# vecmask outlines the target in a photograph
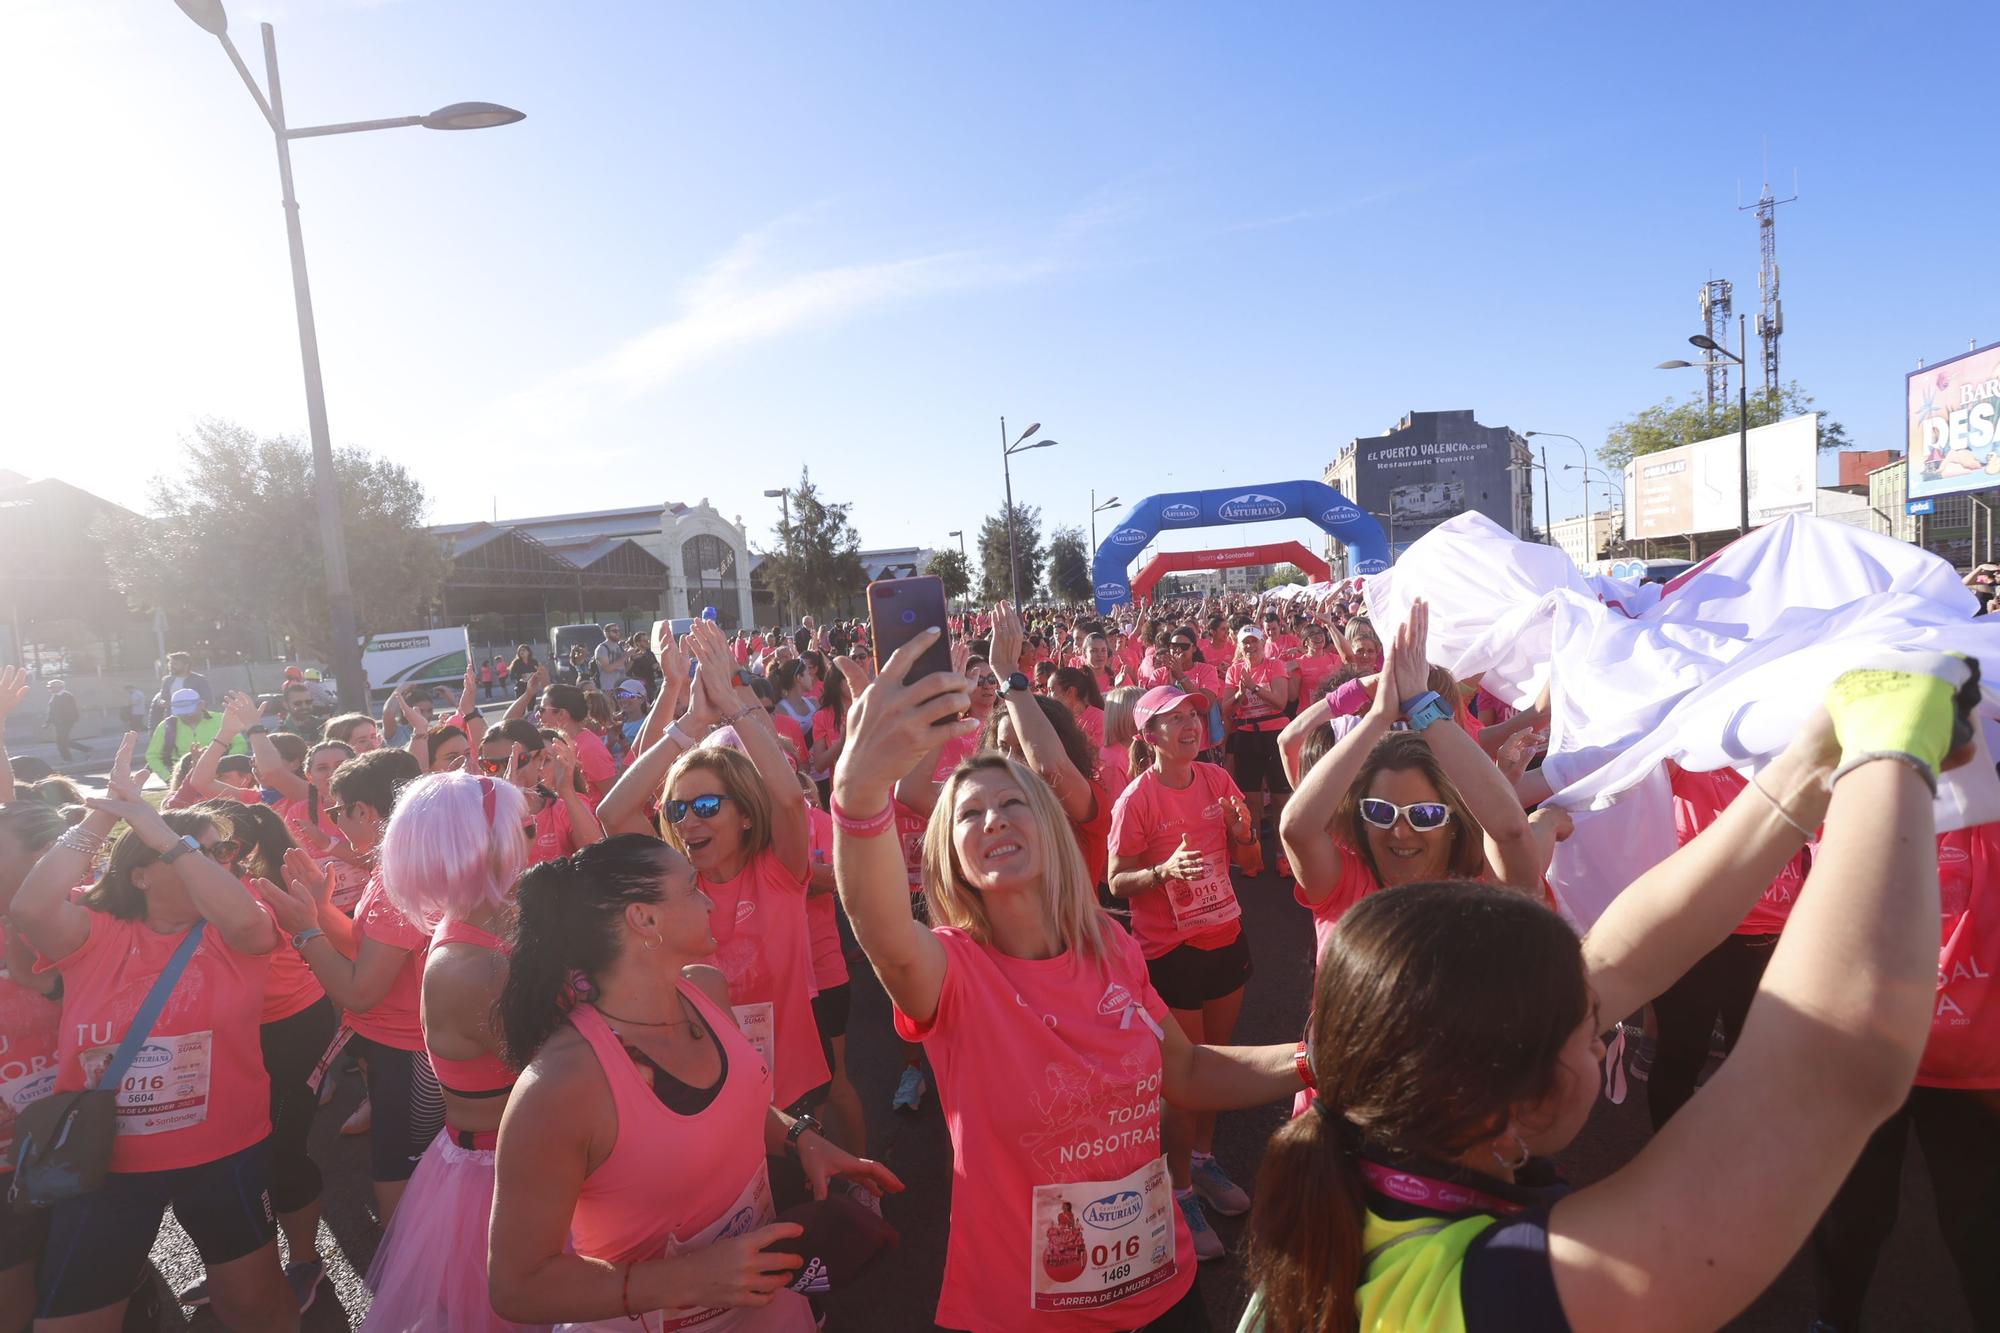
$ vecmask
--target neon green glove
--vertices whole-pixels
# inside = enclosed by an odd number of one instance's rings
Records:
[[[1971,712],[1979,697],[1979,663],[1963,655],[1926,652],[1890,652],[1873,657],[1837,677],[1828,690],[1824,702],[1843,752],[1834,780],[1863,763],[1880,758],[1894,758],[1914,766],[1935,793],[1938,774],[1948,754],[1971,739]]]

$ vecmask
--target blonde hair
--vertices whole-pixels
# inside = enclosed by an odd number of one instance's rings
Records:
[[[1104,714],[1104,741],[1107,746],[1128,747],[1137,733],[1136,720],[1134,716],[1135,705],[1145,692],[1141,687],[1128,685],[1113,689],[1105,695]]]
[[[992,929],[981,891],[966,881],[951,834],[959,788],[972,776],[995,769],[1007,775],[1023,793],[1039,835],[1043,916],[1064,950],[1076,949],[1092,961],[1109,955],[1107,918],[1098,902],[1067,815],[1051,788],[1028,766],[995,752],[983,751],[965,760],[945,779],[925,832],[921,867],[925,898],[932,924],[960,928],[980,944],[992,943]]]
[[[661,792],[660,834],[682,855],[688,853],[675,825],[666,818],[664,806],[680,778],[691,772],[704,770],[715,774],[729,798],[750,825],[743,835],[746,854],[754,857],[771,846],[773,818],[771,796],[752,761],[743,752],[719,744],[702,746],[679,755],[669,772]]]

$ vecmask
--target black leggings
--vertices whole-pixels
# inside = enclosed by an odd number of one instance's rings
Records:
[[[443,1096],[425,1052],[390,1047],[357,1034],[349,1044],[366,1065],[371,1108],[370,1147],[371,1180],[384,1183],[407,1181],[430,1144],[444,1126]]]
[[[274,1210],[280,1214],[294,1213],[315,1203],[321,1197],[322,1173],[307,1151],[310,1131],[318,1100],[309,1082],[313,1069],[334,1035],[339,1020],[332,1002],[324,996],[295,1015],[261,1025],[262,1058],[270,1083],[270,1120],[268,1179]]]
[[[1723,1032],[1725,1053],[1733,1048],[1778,936],[1772,935],[1732,935],[1698,961],[1665,992],[1652,1001],[1657,1028],[1655,1054],[1648,1085],[1649,1111],[1656,1131],[1694,1094],[1697,1077],[1708,1059],[1712,1034],[1719,1018]]]
[[[1938,1223],[1977,1330],[2000,1329],[2000,1189],[2000,1090],[1945,1089],[1914,1087],[1908,1100],[1872,1137],[1813,1234],[1810,1245],[1817,1282],[1820,1318],[1844,1333],[1859,1330],[1866,1293],[1880,1253],[1896,1222],[1908,1129],[1913,1126],[1922,1149],[1936,1203]]]

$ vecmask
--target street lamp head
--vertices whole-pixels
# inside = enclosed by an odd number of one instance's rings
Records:
[[[1034,435],[1040,430],[1040,423],[1038,422],[1029,425],[1017,438],[1015,442],[1017,445]]]
[[[951,530],[946,534],[950,537],[959,537],[963,535],[962,530]]]
[[[1689,337],[1687,342],[1696,347],[1708,351],[1718,351],[1723,350],[1710,337],[1704,334],[1697,334]]]
[[[1670,369],[1693,368],[1695,364],[1685,360],[1675,359],[1659,363],[1656,368],[1665,370]]]
[[[1119,503],[1119,497],[1113,496],[1108,499],[1096,507],[1099,512],[1110,508]]]
[[[787,492],[782,489],[766,489],[761,494],[766,498],[780,498],[785,496]]]
[[[1058,442],[1051,439],[1045,439],[1023,446],[1023,451],[1027,450],[1054,447]]]
[[[177,5],[188,18],[210,34],[219,37],[227,32],[227,18],[221,0],[176,0]]]
[[[484,102],[461,102],[442,107],[421,119],[422,127],[437,130],[471,130],[506,125],[525,119],[525,113],[501,105]],[[191,0],[178,0],[186,9]]]

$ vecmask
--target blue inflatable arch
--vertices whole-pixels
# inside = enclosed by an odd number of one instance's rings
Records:
[[[1382,529],[1373,517],[1331,487],[1319,481],[1297,480],[1274,484],[1152,495],[1131,506],[1096,550],[1093,566],[1096,605],[1100,615],[1131,600],[1129,566],[1136,555],[1163,530],[1218,527],[1294,518],[1307,519],[1344,544],[1352,555],[1351,569],[1365,575],[1387,569],[1390,550]]]

